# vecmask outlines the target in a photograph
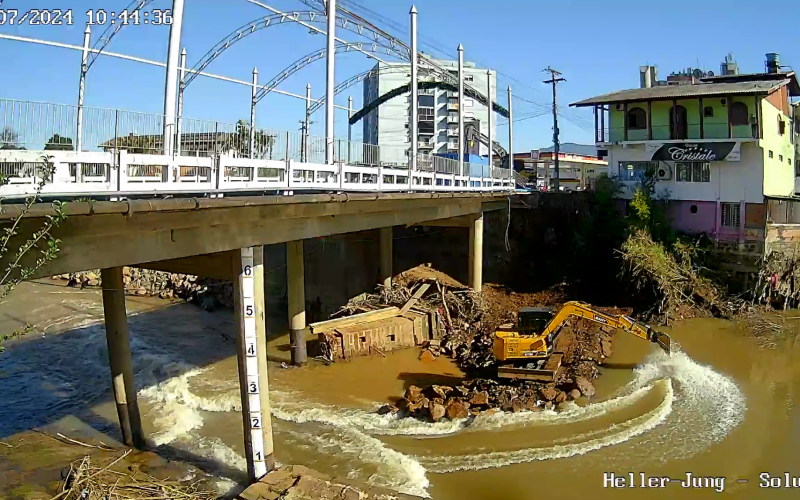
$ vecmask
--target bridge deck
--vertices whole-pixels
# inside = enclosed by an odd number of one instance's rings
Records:
[[[67,203],[64,208],[69,215],[51,234],[62,241],[60,255],[35,274],[34,278],[91,269],[154,263],[171,261],[170,265],[156,264],[150,267],[178,272],[183,269],[194,269],[193,273],[213,277],[230,274],[228,269],[219,269],[218,261],[211,255],[252,246],[265,245],[399,225],[409,225],[475,215],[485,211],[506,208],[508,193],[353,193],[349,194],[314,194],[290,196],[255,196],[217,199],[201,198],[82,202]],[[20,234],[31,234],[42,227],[43,220],[52,210],[49,204],[37,204],[20,224]],[[21,206],[4,205],[0,220],[12,218],[20,213]],[[28,258],[37,258],[33,251]]]

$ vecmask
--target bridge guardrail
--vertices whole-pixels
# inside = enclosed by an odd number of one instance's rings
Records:
[[[458,161],[433,155],[418,154],[416,172],[409,172],[409,154],[406,148],[388,147],[335,139],[333,164],[326,164],[326,139],[301,133],[266,129],[251,129],[249,124],[241,121],[235,124],[180,118],[174,140],[175,148],[172,155],[164,155],[163,116],[130,111],[84,107],[80,138],[78,134],[76,106],[0,99],[0,172],[8,181],[0,190],[0,197],[21,197],[34,192],[46,161],[52,162],[55,170],[41,193],[53,195],[112,195],[117,197],[126,193],[192,193],[205,194],[215,191],[315,190],[366,191],[393,191],[512,190],[514,185],[502,173],[491,170],[491,182],[474,177],[474,168],[465,163],[465,172],[458,172]]]

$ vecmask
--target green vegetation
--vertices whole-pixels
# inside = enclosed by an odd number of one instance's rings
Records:
[[[19,283],[31,277],[48,262],[57,258],[61,241],[50,234],[66,217],[63,204],[58,201],[51,202],[55,213],[44,217],[44,222],[34,227],[25,220],[35,203],[41,202],[41,191],[54,175],[54,167],[51,157],[43,156],[41,162],[33,164],[23,163],[7,163],[4,165],[23,171],[30,168],[35,176],[36,188],[34,193],[26,198],[22,204],[15,205],[16,215],[0,224],[0,262],[3,262],[0,272],[0,303],[7,297]],[[21,336],[33,329],[27,325],[24,329],[0,337],[0,343]],[[0,186],[6,185],[10,180],[0,174]],[[35,260],[28,257],[31,253],[37,254]]]

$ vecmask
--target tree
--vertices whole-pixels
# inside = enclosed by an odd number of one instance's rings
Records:
[[[25,149],[19,143],[19,135],[9,126],[5,126],[0,132],[0,150],[21,150]]]
[[[4,300],[20,282],[30,278],[47,263],[55,259],[59,251],[61,241],[52,236],[52,231],[67,217],[63,205],[59,200],[52,202],[53,214],[45,216],[42,223],[32,223],[26,218],[34,204],[41,202],[41,191],[52,178],[55,168],[51,157],[43,155],[41,163],[37,163],[36,182],[33,194],[27,196],[23,203],[14,206],[14,217],[0,222],[0,301]],[[24,334],[24,331],[0,337],[0,342]],[[8,179],[0,174],[0,188],[8,183]],[[30,257],[31,252],[37,254],[35,259]],[[3,130],[3,137],[7,138],[6,129]],[[0,353],[4,349],[0,345]]]
[[[74,149],[72,139],[67,137],[63,137],[58,134],[54,134],[47,142],[44,147],[44,150],[65,151],[73,151]]]
[[[229,134],[225,134],[221,145],[223,151],[233,151],[239,156],[245,158],[250,158],[250,126],[249,121],[241,119],[237,121],[235,133]],[[275,143],[275,135],[269,135],[262,130],[256,130],[254,144],[254,158],[263,158],[269,156]]]

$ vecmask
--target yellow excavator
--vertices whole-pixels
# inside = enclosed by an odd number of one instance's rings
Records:
[[[518,325],[506,324],[497,328],[493,344],[493,352],[498,364],[498,376],[504,378],[526,379],[547,382],[556,381],[561,364],[563,353],[553,352],[556,338],[565,322],[572,316],[584,318],[609,327],[622,330],[657,344],[669,354],[671,345],[671,338],[665,334],[654,330],[648,325],[639,322],[628,316],[612,316],[593,309],[589,304],[576,301],[567,302],[555,315],[550,308],[532,307],[521,308],[518,314]]]

